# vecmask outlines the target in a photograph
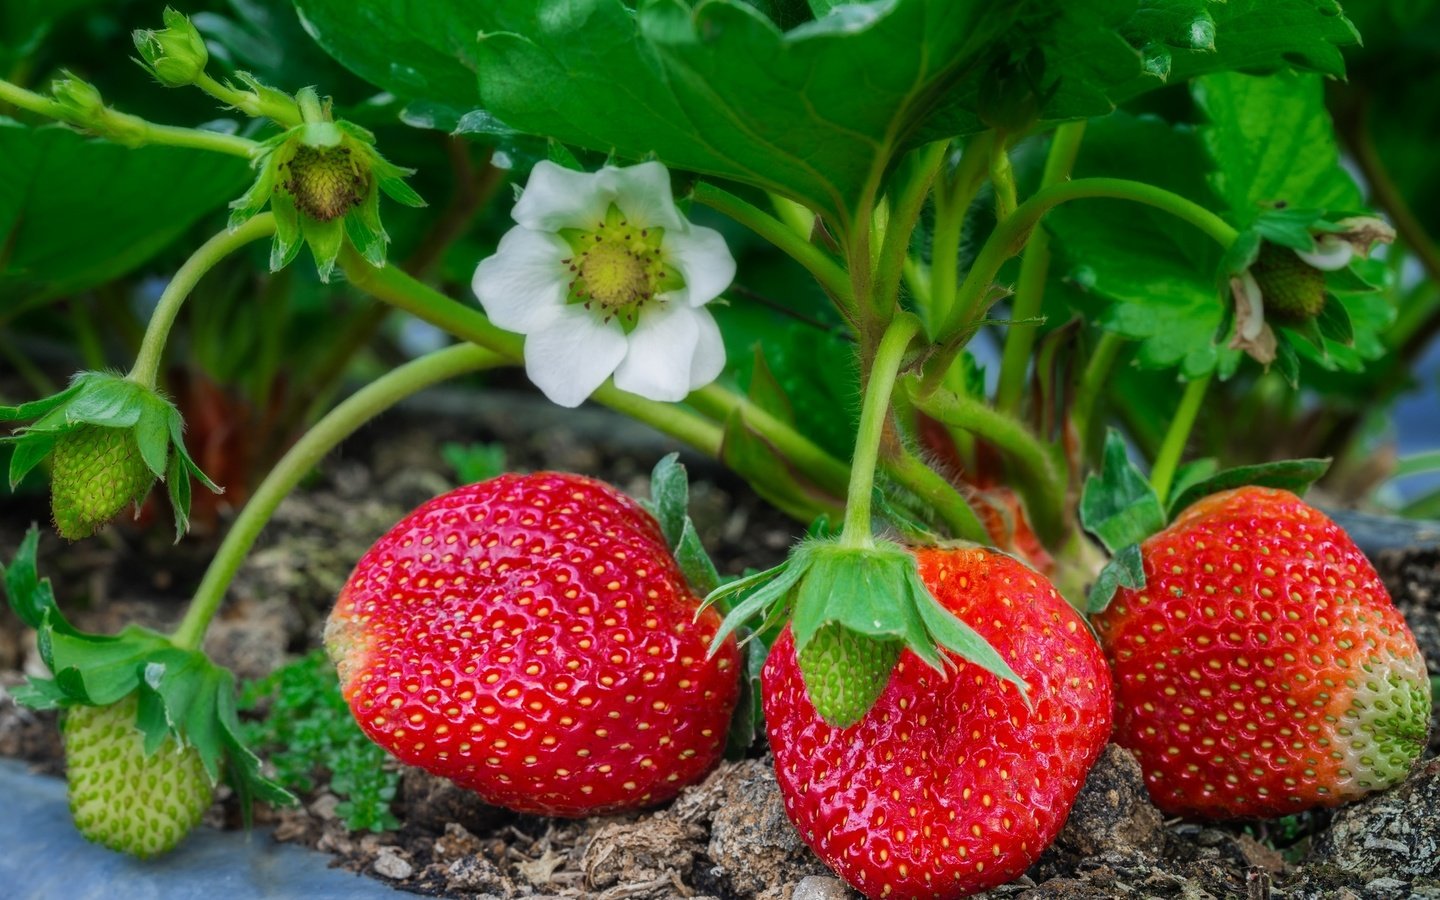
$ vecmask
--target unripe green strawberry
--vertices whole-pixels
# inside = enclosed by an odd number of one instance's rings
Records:
[[[1325,273],[1307,263],[1291,249],[1265,242],[1251,271],[1260,287],[1267,315],[1281,321],[1303,322],[1318,316],[1325,304]]]
[[[325,148],[317,148],[301,144],[284,167],[284,187],[293,197],[296,207],[310,217],[319,221],[330,221],[346,214],[364,199],[369,185],[366,172],[360,168],[350,149],[343,145]]]
[[[154,475],[144,462],[131,429],[92,425],[83,425],[62,435],[56,442],[51,456],[52,512],[57,532],[66,539],[77,540],[92,535],[116,516],[129,504],[140,501],[147,494],[155,479]]]
[[[818,629],[797,657],[808,696],[822,718],[833,727],[844,728],[860,720],[883,691],[899,658],[902,646],[900,641],[873,639],[832,622]]]
[[[173,738],[168,738],[153,755],[145,755],[143,734],[136,726],[137,699],[134,694],[105,707],[81,706],[68,710],[62,724],[71,814],[79,831],[90,841],[143,859],[171,850],[200,820],[212,801],[212,787],[198,752],[192,748],[180,749]]]

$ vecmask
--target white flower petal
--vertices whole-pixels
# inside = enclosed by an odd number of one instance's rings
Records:
[[[695,319],[699,328],[699,335],[691,365],[689,386],[692,391],[710,384],[720,375],[724,368],[726,359],[726,352],[721,333],[713,316],[707,309],[695,309]]]
[[[604,219],[606,211],[613,200],[613,192],[604,186],[601,173],[578,172],[544,160],[535,165],[520,197],[512,210],[513,219],[524,227],[539,231],[556,232],[564,228],[594,230]]]
[[[472,280],[472,289],[490,319],[501,328],[522,334],[528,334],[547,327],[557,319],[564,308],[569,285],[568,269],[562,262],[571,252],[567,244],[555,235],[515,226],[502,237],[495,254],[481,261]]]
[[[683,229],[686,224],[675,205],[668,170],[659,162],[647,162],[629,167],[605,167],[597,173],[599,183],[610,199],[620,210],[632,226],[645,227],[660,227],[677,230]]]
[[[700,334],[697,311],[681,304],[668,303],[641,311],[637,327],[630,333],[628,351],[615,372],[615,385],[621,389],[652,400],[673,402],[683,400],[690,390],[692,367]]]
[[[1349,265],[1354,254],[1354,248],[1351,243],[1334,234],[1327,234],[1317,238],[1315,251],[1295,251],[1297,256],[1312,267],[1324,271],[1337,271]]]
[[[581,306],[568,306],[557,320],[545,329],[530,335],[525,342],[524,353],[527,375],[552,402],[564,407],[577,407],[610,376],[625,357],[627,342],[623,330],[616,320],[605,323]]]
[[[671,293],[679,296],[683,302],[693,307],[699,307],[719,296],[733,281],[736,271],[736,263],[720,233],[716,230],[700,226],[692,226],[687,230],[679,232],[667,231],[663,239],[662,250],[667,262],[680,272],[685,281],[685,290]]]

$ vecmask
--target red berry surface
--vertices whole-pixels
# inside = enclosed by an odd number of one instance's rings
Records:
[[[1142,590],[1121,589],[1095,624],[1114,668],[1117,703],[1116,742],[1132,750],[1141,764],[1153,801],[1166,813],[1202,818],[1268,817],[1344,802],[1401,780],[1423,747],[1430,708],[1429,683],[1415,640],[1369,562],[1339,526],[1294,495],[1281,490],[1247,487],[1206,497],[1183,512],[1171,526],[1142,544],[1146,584]]]
[[[325,638],[351,709],[367,735],[405,762],[451,779],[492,803],[517,811],[562,816],[601,814],[661,803],[704,775],[720,759],[738,690],[738,657],[733,639],[709,659],[706,650],[720,623],[714,610],[696,617],[697,605],[653,518],[634,501],[605,484],[573,474],[508,475],[453,491],[422,505],[380,539],[359,562],[330,617]]]
[[[788,627],[774,646],[763,669],[764,710],[786,812],[808,845],[850,884],[871,898],[958,898],[1011,880],[1022,874],[1059,832],[1090,768],[1110,735],[1112,702],[1109,673],[1100,650],[1082,621],[1044,577],[1008,556],[981,549],[931,549],[917,551],[920,575],[938,601],[987,639],[1029,686],[1030,708],[1014,686],[954,655],[948,678],[935,672],[908,650],[903,653],[889,684],[863,719],[844,730],[826,725],[806,696]]]

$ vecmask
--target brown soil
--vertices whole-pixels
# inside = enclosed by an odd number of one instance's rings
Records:
[[[728,763],[665,808],[643,814],[578,821],[516,816],[418,770],[406,770],[393,808],[403,827],[383,834],[349,833],[335,813],[337,798],[321,786],[298,808],[260,813],[276,837],[332,852],[337,864],[423,895],[472,898],[589,897],[610,900],[693,897],[811,900],[853,897],[802,844],[783,813],[768,755],[760,745],[750,759]],[[1440,900],[1440,762],[1416,770],[1407,785],[1334,814],[1323,813],[1275,823],[1214,827],[1164,821],[1145,795],[1138,767],[1127,752],[1113,745],[1103,754],[1059,839],[1022,879],[986,894],[994,898],[1355,898]],[[491,423],[488,431],[439,433],[430,419],[382,427],[350,443],[310,486],[284,504],[239,578],[206,644],[213,656],[245,677],[259,676],[316,643],[320,624],[351,565],[380,533],[412,507],[452,485],[437,448],[445,439],[505,440],[516,468],[563,468],[597,475],[643,497],[648,468],[668,447],[644,436],[609,454],[552,427],[528,431],[518,424]],[[178,620],[183,592],[197,581],[214,541],[190,540],[171,550],[166,535],[119,530],[69,547],[50,536],[41,543],[42,572],[54,576],[61,603],[84,629],[113,630],[130,620],[163,627]],[[782,557],[797,530],[729,476],[702,460],[692,460],[694,518],[723,572],[772,565]],[[48,775],[64,771],[54,715],[16,708],[5,690],[37,667],[32,639],[8,611],[0,611],[0,755],[24,759]],[[1432,664],[1432,675],[1440,675],[1440,549],[1388,553],[1376,562]],[[0,524],[0,548],[14,548],[26,521],[46,518],[42,498],[8,500]],[[211,811],[210,824],[237,827],[234,804],[225,798]]]

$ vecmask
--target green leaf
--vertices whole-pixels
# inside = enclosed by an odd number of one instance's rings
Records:
[[[1237,467],[1223,471],[1174,493],[1168,509],[1170,517],[1174,517],[1198,500],[1215,493],[1249,485],[1282,489],[1301,495],[1329,469],[1331,459],[1307,459],[1287,460]]]
[[[674,550],[675,556],[683,574],[694,592],[701,596],[706,596],[718,586],[720,581],[719,573],[700,539],[693,522],[686,516],[681,536]],[[721,612],[727,612],[726,608],[722,605]]]
[[[1351,209],[1362,205],[1361,195],[1351,176],[1341,167],[1333,126],[1324,105],[1322,78],[1316,75],[1283,73],[1262,77],[1229,73],[1206,76],[1193,83],[1192,95],[1208,121],[1199,132],[1214,167],[1210,182],[1228,207],[1231,221],[1244,228],[1257,220],[1264,211],[1277,208],[1306,210]]]
[[[145,263],[185,233],[205,214],[223,207],[247,179],[245,162],[237,158],[198,150],[156,146],[131,148],[87,138],[59,125],[31,129],[0,116],[0,158],[5,161],[6,176],[0,183],[0,286],[0,308],[33,306],[55,297],[71,295],[125,274]]]
[[[784,34],[750,6],[730,0],[713,0],[691,9],[679,0],[648,0],[633,12],[620,0],[496,0],[470,5],[481,32],[479,74],[484,106],[512,127],[594,150],[636,158],[652,153],[672,166],[747,183],[801,201],[848,230],[859,203],[877,189],[877,176],[909,145],[907,139],[953,81],[973,67],[1011,20],[1010,9],[964,0],[909,0],[839,6],[829,15]]]
[[[688,477],[684,466],[679,463],[679,453],[670,453],[661,459],[653,469],[650,484],[651,500],[648,507],[657,520],[668,544],[672,548],[678,546],[688,515]]]
[[[1108,606],[1120,586],[1138,590],[1145,586],[1142,551],[1139,544],[1133,544],[1118,551],[1101,570],[1087,595],[1086,612],[1091,615],[1102,613]]]
[[[1219,471],[1219,461],[1213,457],[1205,457],[1181,464],[1177,469],[1172,483],[1171,496],[1177,496],[1191,486],[1211,477]]]
[[[36,557],[39,537],[39,529],[33,524],[27,531],[9,566],[0,565],[0,580],[11,608],[22,621],[31,628],[38,629],[42,627],[48,612],[58,612],[49,578],[39,579]]]
[[[1099,538],[1106,548],[1115,553],[1132,544],[1137,544],[1165,527],[1166,517],[1161,501],[1147,479],[1130,460],[1123,438],[1112,427],[1107,433],[1100,472],[1091,474],[1086,480],[1080,502],[1080,518],[1084,527]]]

